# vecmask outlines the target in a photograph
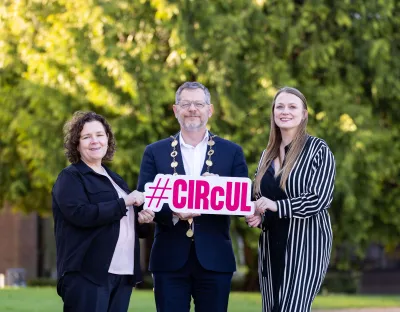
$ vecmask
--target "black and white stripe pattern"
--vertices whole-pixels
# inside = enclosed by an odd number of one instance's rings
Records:
[[[324,141],[318,138],[309,136],[307,142],[289,176],[286,185],[287,199],[277,201],[279,218],[289,218],[290,222],[285,260],[285,266],[283,280],[279,292],[280,312],[303,312],[310,311],[312,302],[318,292],[326,273],[329,263],[332,244],[332,232],[329,214],[327,210],[332,202],[335,176],[335,163],[333,155]],[[268,312],[272,311],[273,299],[273,290],[269,254],[268,231],[262,231],[259,243],[259,272],[263,311]]]

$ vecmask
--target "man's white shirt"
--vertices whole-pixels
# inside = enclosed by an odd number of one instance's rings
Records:
[[[182,157],[183,163],[186,175],[195,176],[201,176],[201,172],[204,165],[206,156],[208,139],[209,139],[209,133],[207,130],[201,142],[195,146],[186,143],[180,132],[179,137],[180,146]],[[179,221],[178,217],[174,215],[172,220],[174,225]]]

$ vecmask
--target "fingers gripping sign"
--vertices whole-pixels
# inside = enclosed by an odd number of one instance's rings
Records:
[[[178,213],[212,214],[231,215],[254,215],[254,204],[251,200],[251,180],[247,178],[223,177],[212,175],[198,177],[165,175],[159,174],[154,181],[145,185],[145,199],[144,208],[157,212],[161,210],[163,204],[167,203],[173,212]]]

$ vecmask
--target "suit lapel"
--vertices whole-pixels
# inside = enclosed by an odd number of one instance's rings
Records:
[[[178,144],[176,148],[178,154],[176,157],[176,161],[178,162],[178,166],[177,166],[176,170],[179,175],[186,175],[186,172],[185,172],[183,160],[182,153],[180,145],[180,140],[178,135]],[[172,159],[171,157],[171,161],[172,163]],[[172,167],[171,169],[173,169]]]
[[[202,168],[201,175],[203,175],[207,170],[206,160],[208,159],[208,154],[207,154],[211,147],[207,144],[207,146],[205,154],[205,160]],[[209,173],[214,173],[213,170],[214,166],[215,168],[214,159],[216,155],[216,147],[215,149],[216,143],[213,147],[214,153],[211,157],[211,159],[213,162],[213,166],[211,166],[209,170],[211,172]],[[209,139],[215,135],[213,134],[212,134],[209,130]],[[216,142],[217,136],[216,136],[212,139]]]
[[[178,163],[176,170],[179,175],[186,175],[186,174],[183,161],[181,148],[180,143],[180,138],[179,133],[174,136],[175,137],[176,137],[178,141],[178,145],[176,146],[176,150],[178,153],[177,157],[176,155],[176,160]],[[210,147],[207,143],[207,146],[205,154],[205,160],[201,171],[201,175],[205,173],[207,169],[206,160],[208,159],[208,155],[207,154],[210,149]],[[214,162],[218,148],[216,148],[216,143],[213,147],[214,153],[210,159]],[[210,172],[213,173],[212,169],[214,168],[215,164],[212,164],[214,165],[210,167]],[[211,132],[209,132],[209,137],[215,136],[211,133]],[[214,141],[218,140],[218,139],[217,135],[214,137]],[[170,155],[170,159],[172,163],[172,158]],[[171,148],[170,153],[173,149]],[[174,170],[171,167],[172,171]],[[171,142],[173,141],[171,138]]]
[[[103,166],[106,170],[108,174],[117,185],[128,194],[132,191],[127,187],[127,186],[123,179],[116,174],[107,167],[108,166],[103,165]]]
[[[176,168],[176,172],[180,175],[186,175],[185,168],[184,170],[184,165],[183,161],[181,148],[180,145],[180,139],[179,132],[173,136],[178,142],[177,146],[176,147],[177,155],[174,159],[178,162],[178,166]],[[172,156],[170,154],[172,153],[173,149],[171,146],[171,144],[173,141],[173,139],[171,137],[170,143],[170,148],[168,152],[169,154],[168,165],[171,171],[171,174],[173,174],[173,168],[170,166],[173,160]]]
[[[203,164],[202,170],[201,171],[201,175],[203,175],[207,170],[207,166],[205,161],[208,159],[207,151],[208,152],[210,147],[207,145],[206,151],[205,154],[205,160]]]

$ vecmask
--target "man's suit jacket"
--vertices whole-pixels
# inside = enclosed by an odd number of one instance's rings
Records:
[[[120,219],[125,216],[127,211],[124,200],[118,196],[117,192],[108,178],[95,172],[83,162],[81,161],[65,168],[59,175],[52,191],[53,201],[52,206],[55,225],[55,232],[57,255],[57,267],[58,279],[62,278],[66,273],[74,271],[78,272],[96,284],[105,285],[108,280],[108,271],[119,235],[120,225]],[[134,274],[131,279],[132,285],[141,281],[141,277],[139,249],[139,231],[141,236],[146,235],[146,225],[139,225],[137,221],[137,208],[135,208],[135,239]],[[126,193],[130,193],[128,186],[121,177],[104,166],[110,176]]]
[[[230,217],[225,215],[203,215],[194,218],[194,236],[195,248],[198,260],[205,269],[220,272],[234,272],[236,268],[235,260],[229,231],[230,225]],[[154,220],[156,223],[154,241],[151,252],[149,269],[153,272],[160,271],[174,271],[182,268],[188,258],[193,239],[186,237],[186,232],[189,228],[188,222],[180,220],[174,225],[172,221],[172,212],[166,203],[156,215]],[[220,176],[241,177],[248,177],[248,170],[243,153],[242,148],[236,144],[215,136],[214,153],[211,157],[213,164],[209,171]],[[174,174],[171,167],[172,137],[154,143],[146,147],[141,164],[138,186],[138,191],[144,191],[145,184],[154,181],[156,174]],[[180,144],[176,146],[177,153],[176,160],[178,162],[177,173],[181,175],[185,174]],[[203,165],[202,174],[206,171],[207,165]]]

